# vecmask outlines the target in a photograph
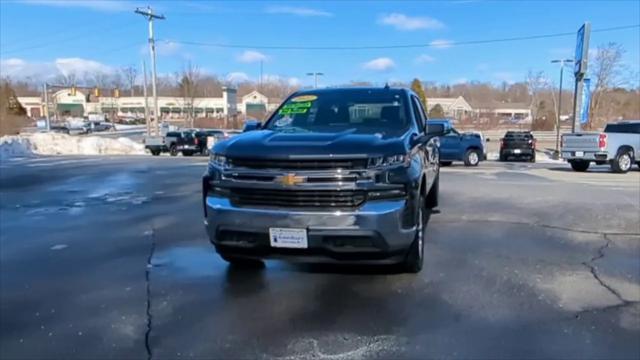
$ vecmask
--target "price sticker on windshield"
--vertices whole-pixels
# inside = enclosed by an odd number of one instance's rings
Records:
[[[292,102],[309,102],[314,101],[318,98],[317,97],[316,95],[301,95],[303,96],[298,96],[291,99],[289,100]]]

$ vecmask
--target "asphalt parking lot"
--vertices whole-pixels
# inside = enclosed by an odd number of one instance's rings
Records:
[[[5,161],[0,166],[0,358],[174,358],[345,359],[368,358],[640,358],[640,170],[623,175],[609,173],[605,166],[586,173],[572,173],[567,164],[485,163],[474,169],[454,166],[442,169],[440,212],[432,215],[428,227],[425,268],[419,275],[401,274],[387,268],[294,265],[270,260],[264,269],[240,269],[226,266],[208,243],[202,222],[200,182],[206,158],[132,157],[60,157]]]

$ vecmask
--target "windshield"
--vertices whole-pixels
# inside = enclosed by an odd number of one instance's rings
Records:
[[[605,126],[604,132],[609,133],[633,133],[640,134],[640,121],[639,123],[617,124],[609,124]]]
[[[282,132],[311,132],[332,133],[346,131],[367,134],[396,134],[404,132],[410,124],[406,109],[404,97],[400,91],[374,90],[348,90],[346,91],[325,91],[314,94],[297,95],[291,98],[281,106],[266,125],[266,129]]]

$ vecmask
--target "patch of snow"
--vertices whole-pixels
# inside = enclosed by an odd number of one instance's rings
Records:
[[[33,154],[30,141],[23,136],[4,136],[0,138],[0,160],[9,159],[9,158],[26,157],[32,156]]]
[[[15,136],[5,136],[0,139],[0,160],[18,157],[27,157],[37,155],[140,155],[145,154],[144,145],[123,137],[116,139],[92,136],[84,137],[71,136],[66,134],[50,133],[35,133]]]

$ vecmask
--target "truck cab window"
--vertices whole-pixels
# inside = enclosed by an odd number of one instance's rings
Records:
[[[414,96],[411,97],[412,106],[416,119],[418,128],[419,130],[425,132],[426,117],[423,110],[419,100]]]

